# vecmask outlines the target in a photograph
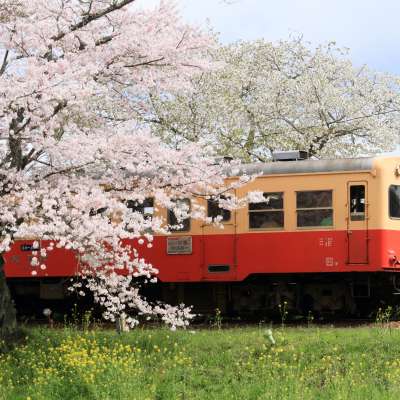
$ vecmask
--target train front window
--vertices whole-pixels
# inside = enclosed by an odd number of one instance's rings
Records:
[[[350,194],[349,192],[350,200],[350,221],[361,221],[365,220],[365,185],[354,185],[350,187]]]
[[[390,185],[389,188],[389,214],[390,218],[400,219],[400,185]]]
[[[168,210],[168,223],[171,227],[170,231],[176,232],[185,231],[189,231],[190,229],[190,218],[178,219],[173,210]],[[189,212],[190,210],[190,200],[188,199],[179,199],[174,202],[178,205],[176,206],[183,211]]]
[[[333,226],[332,190],[321,190],[317,191],[302,191],[296,192],[297,222],[297,227],[321,227],[325,226],[328,227]]]
[[[254,203],[249,203],[249,229],[282,229],[284,226],[284,213],[283,192],[267,192],[263,194],[266,202]]]

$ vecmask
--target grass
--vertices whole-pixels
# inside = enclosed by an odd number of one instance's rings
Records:
[[[400,399],[400,330],[376,326],[356,328],[289,328],[273,330],[276,346],[271,345],[263,328],[244,328],[215,330],[181,331],[173,332],[163,329],[141,329],[120,335],[110,331],[80,331],[76,329],[57,329],[31,328],[28,332],[26,343],[5,354],[0,355],[0,399],[141,399],[367,399]]]

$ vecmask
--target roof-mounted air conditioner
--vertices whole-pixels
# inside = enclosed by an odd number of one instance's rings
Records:
[[[274,162],[277,161],[295,161],[304,160],[308,159],[308,153],[305,151],[300,150],[297,150],[293,151],[274,151],[272,154],[272,158]]]

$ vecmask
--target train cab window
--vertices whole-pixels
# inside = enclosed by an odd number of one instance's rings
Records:
[[[249,203],[249,229],[282,229],[284,226],[284,196],[283,192],[267,192],[263,194],[266,202],[254,203]]]
[[[217,199],[209,199],[207,202],[207,211],[208,217],[212,218],[214,219],[218,217],[222,217],[222,222],[230,221],[231,217],[231,212],[232,211],[221,208]],[[225,199],[225,197],[221,196],[222,199]]]
[[[365,185],[354,185],[350,186],[350,190],[349,194],[350,198],[350,221],[361,221],[365,220]]]
[[[390,185],[389,188],[389,214],[390,218],[399,218],[400,220],[400,185]]]
[[[177,227],[169,229],[174,232],[182,232],[189,231],[191,223],[190,222],[190,218],[186,218],[182,220],[178,221],[178,220],[173,210],[168,210],[168,214],[167,219],[168,225],[173,226],[180,225]],[[190,200],[188,199],[179,199],[177,200],[176,201],[177,205],[188,211],[190,211]]]
[[[317,191],[302,191],[296,192],[297,222],[297,227],[312,227],[333,226],[332,190],[321,190]]]
[[[142,202],[137,201],[139,200],[128,200],[127,203],[127,207],[131,209],[134,212],[138,212],[142,214],[147,217],[152,217],[154,213],[154,199],[152,198],[147,198]]]

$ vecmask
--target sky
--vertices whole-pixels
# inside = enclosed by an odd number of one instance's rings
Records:
[[[252,40],[263,38],[269,41],[276,41],[280,39],[286,39],[291,35],[297,35],[302,34],[305,40],[315,45],[331,41],[335,41],[339,47],[346,47],[350,49],[350,57],[355,65],[366,65],[375,70],[400,75],[400,0],[226,0],[177,0],[183,17],[185,21],[206,27],[206,20],[220,35],[220,40],[224,43],[233,42],[239,40]],[[137,0],[138,6],[143,7],[152,7],[157,4],[158,0]]]

